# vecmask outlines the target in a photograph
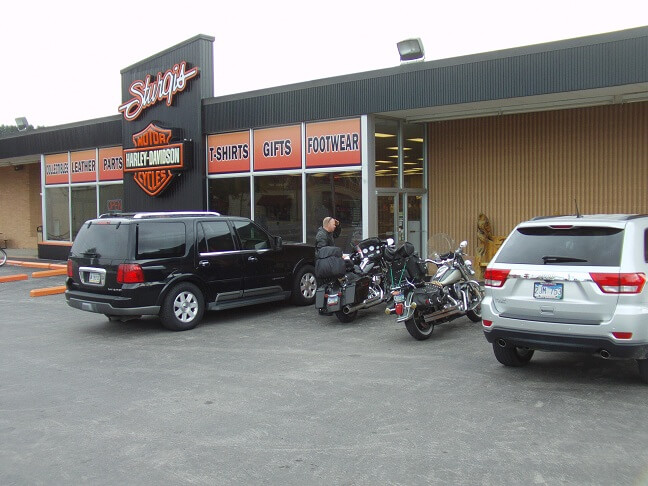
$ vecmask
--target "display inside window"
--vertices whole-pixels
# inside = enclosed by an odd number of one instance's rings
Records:
[[[45,189],[46,205],[46,240],[61,241],[70,241],[69,199],[69,187],[50,187]]]
[[[96,185],[90,186],[72,187],[71,207],[72,223],[72,231],[73,229],[72,239],[74,239],[84,222],[97,217],[97,204]]]
[[[250,177],[237,177],[235,178],[215,178],[209,179],[209,210],[218,212],[224,215],[250,217]]]
[[[301,174],[270,176],[254,177],[255,191],[255,205],[254,220],[271,234],[281,236],[284,241],[297,242],[302,242],[302,178]]]
[[[341,233],[335,244],[346,252],[350,247],[350,243],[360,241],[362,237],[362,179],[360,171],[350,171],[348,172],[323,173],[307,174],[306,179],[306,189],[308,197],[306,203],[307,225],[307,242],[314,243],[317,230],[321,227],[324,217],[331,216],[339,220],[342,228]]]

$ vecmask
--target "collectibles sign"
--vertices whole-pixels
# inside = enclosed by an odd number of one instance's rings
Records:
[[[188,85],[189,80],[199,75],[199,67],[194,67],[187,70],[185,60],[164,72],[158,72],[156,77],[153,81],[151,75],[147,75],[144,80],[136,80],[131,83],[128,91],[133,97],[118,107],[118,111],[123,113],[125,121],[132,121],[138,118],[145,109],[154,105],[160,101],[166,100],[166,106],[172,106],[174,95],[185,90]]]
[[[133,172],[134,180],[145,193],[151,196],[157,196],[167,187],[174,177],[177,171],[186,169],[185,163],[186,151],[188,142],[171,143],[172,135],[172,130],[161,128],[151,123],[143,130],[132,136],[133,142],[136,148],[124,150],[124,165],[123,172]]]

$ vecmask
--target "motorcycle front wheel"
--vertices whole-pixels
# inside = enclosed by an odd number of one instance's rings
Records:
[[[407,329],[411,336],[418,340],[425,340],[429,338],[432,334],[434,329],[434,324],[425,322],[423,315],[418,312],[414,311],[413,316],[405,322],[406,329]]]
[[[473,322],[479,322],[482,320],[481,313],[481,304],[480,304],[472,310],[470,310],[466,312],[466,316]]]

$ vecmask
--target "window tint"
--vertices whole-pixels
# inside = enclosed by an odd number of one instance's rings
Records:
[[[565,229],[546,227],[517,228],[503,247],[497,259],[498,263],[545,265],[590,266],[619,266],[623,239],[623,230],[618,228],[600,227],[573,227]]]
[[[269,238],[267,234],[252,222],[244,221],[235,221],[233,222],[240,240],[241,240],[242,249],[247,250],[253,250],[270,249],[271,247]]]
[[[138,224],[137,239],[137,258],[159,258],[183,256],[185,253],[185,224],[181,222],[151,222]]]
[[[91,224],[86,223],[80,229],[76,237],[71,250],[71,256],[82,256],[113,259],[121,259],[128,258],[128,245],[129,225],[125,224],[108,224],[95,222]]]
[[[210,222],[204,222],[199,224],[199,253],[231,251],[235,249],[228,223],[224,221],[212,221]]]

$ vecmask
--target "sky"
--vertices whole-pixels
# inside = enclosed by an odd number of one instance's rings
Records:
[[[26,117],[33,126],[51,126],[115,115],[121,102],[121,77],[120,70],[196,35],[203,34],[214,36],[215,96],[237,93],[340,75],[356,73],[400,65],[396,42],[416,36],[423,41],[427,61],[614,31],[648,25],[648,0],[560,0],[528,1],[522,0],[462,1],[412,0],[406,1],[324,0],[319,2],[278,0],[222,1],[113,0],[105,2],[61,0],[57,1],[12,1],[3,3],[0,19],[0,58],[3,68],[0,77],[0,125],[14,125],[16,117]]]

